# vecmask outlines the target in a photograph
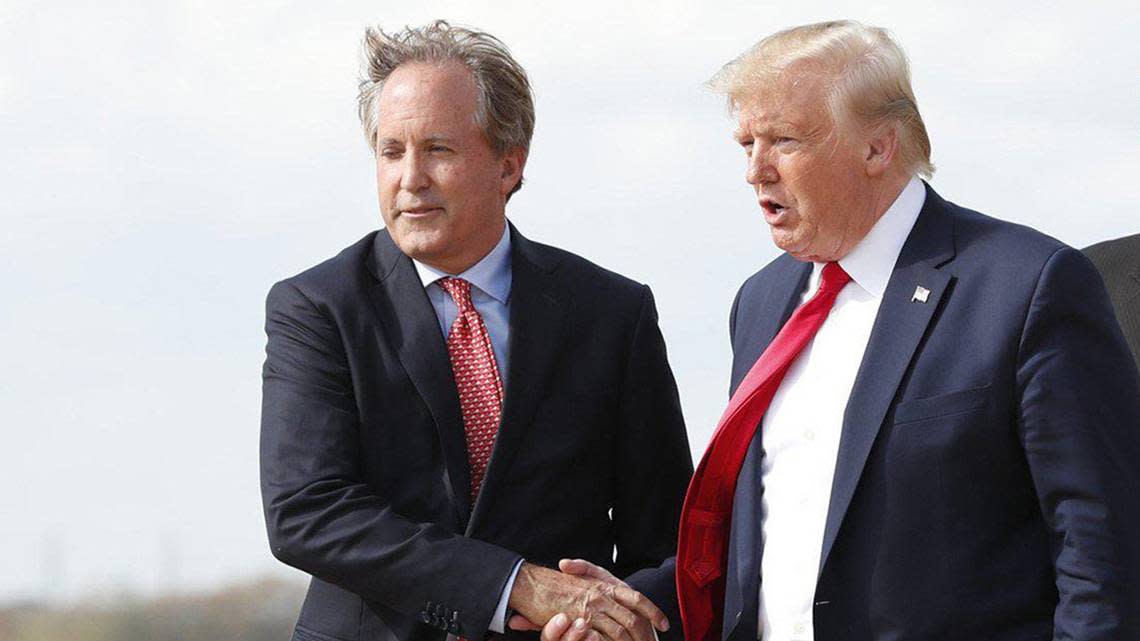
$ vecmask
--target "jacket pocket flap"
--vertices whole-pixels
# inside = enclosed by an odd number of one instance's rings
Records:
[[[929,397],[900,402],[896,407],[894,415],[894,423],[899,424],[944,416],[976,409],[983,407],[989,398],[990,386],[986,385],[982,387],[967,389]]]

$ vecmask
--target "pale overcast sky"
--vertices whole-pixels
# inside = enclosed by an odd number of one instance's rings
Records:
[[[1140,21],[1132,3],[956,2],[634,2],[172,2],[7,2],[0,5],[0,262],[0,412],[5,458],[0,481],[0,601],[31,596],[68,598],[96,591],[194,589],[262,573],[296,576],[268,554],[256,482],[264,294],[272,283],[336,253],[378,225],[371,161],[354,114],[359,44],[365,24],[394,28],[442,17],[490,31],[504,40],[528,70],[536,92],[537,122],[525,187],[510,203],[507,215],[531,238],[562,246],[652,286],[680,388],[695,457],[701,454],[726,399],[728,370],[727,311],[739,282],[776,255],[749,188],[722,100],[702,85],[722,64],[774,29],[845,16],[892,29],[911,57],[916,94],[933,142],[937,191],[960,204],[1033,226],[1076,246],[1140,231]]]

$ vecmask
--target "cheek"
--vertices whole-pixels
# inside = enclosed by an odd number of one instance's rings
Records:
[[[382,194],[391,194],[398,190],[400,181],[400,177],[398,172],[395,168],[378,164],[376,168],[376,179],[378,192]]]

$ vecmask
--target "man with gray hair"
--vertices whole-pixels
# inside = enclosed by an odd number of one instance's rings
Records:
[[[505,204],[520,187],[535,120],[527,75],[496,37],[441,22],[392,34],[370,29],[366,36],[367,75],[361,85],[359,108],[368,143],[375,153],[379,203],[385,229],[369,234],[328,261],[274,285],[268,296],[261,438],[261,486],[270,545],[275,557],[313,576],[293,638],[356,641],[441,641],[446,638],[480,639],[504,631],[508,608],[539,624],[564,611],[581,618],[608,641],[653,641],[647,618],[664,631],[664,615],[635,590],[547,568],[561,556],[582,556],[623,576],[659,564],[672,553],[683,491],[693,470],[678,401],[650,289],[563,251],[530,241],[505,219]]]
[[[930,144],[913,95],[905,54],[884,30],[845,21],[794,27],[766,38],[724,68],[711,83],[729,97],[750,183],[776,245],[786,252],[743,283],[733,305],[729,327],[733,350],[731,399],[685,496],[676,561],[659,570],[657,595],[677,594],[677,602],[658,602],[667,611],[679,609],[687,641],[830,641],[1073,640],[1136,641],[1140,632],[1140,382],[1096,269],[1081,253],[1037,232],[945,201],[919,178],[931,176]],[[619,583],[599,567],[577,560],[562,562],[563,571]],[[543,636],[574,641],[590,636],[560,620],[548,623]]]

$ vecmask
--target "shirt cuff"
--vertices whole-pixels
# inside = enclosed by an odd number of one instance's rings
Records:
[[[510,576],[503,589],[496,609],[489,625],[489,629],[493,632],[503,634],[505,631],[509,599],[515,580],[524,560],[520,559],[516,564]]]

